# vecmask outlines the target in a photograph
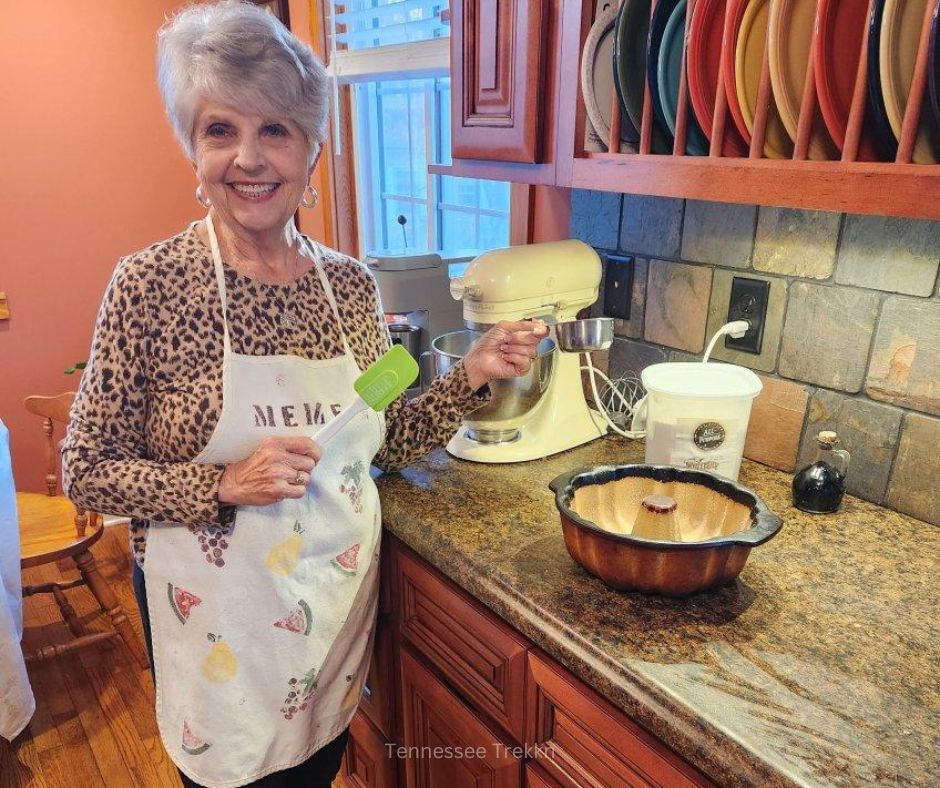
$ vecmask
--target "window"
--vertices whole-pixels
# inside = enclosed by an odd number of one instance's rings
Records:
[[[450,85],[446,39],[450,32],[444,14],[448,3],[431,0],[354,0],[335,15],[337,49],[331,59],[331,69],[339,79],[354,83],[355,158],[362,248],[365,252],[394,253],[434,250],[453,256],[474,254],[486,249],[509,245],[509,184],[428,174],[428,163],[450,164]]]

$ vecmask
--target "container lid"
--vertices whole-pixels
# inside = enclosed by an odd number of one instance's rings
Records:
[[[679,397],[714,398],[756,397],[762,389],[762,382],[751,370],[740,366],[729,364],[690,362],[671,362],[651,365],[643,370],[641,378],[644,387],[647,391]]]

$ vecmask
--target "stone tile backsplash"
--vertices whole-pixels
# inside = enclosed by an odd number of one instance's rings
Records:
[[[940,261],[940,222],[853,215],[575,190],[572,194],[571,235],[598,248],[636,257],[630,321],[618,321],[609,359],[611,375],[637,374],[653,362],[695,360],[727,315],[732,280],[736,275],[771,282],[770,303],[760,356],[727,349],[719,340],[713,357],[758,370],[765,388],[753,407],[745,453],[749,458],[788,472],[811,462],[817,432],[834,428],[853,457],[847,484],[851,493],[940,525],[940,368],[940,295],[937,290]]]

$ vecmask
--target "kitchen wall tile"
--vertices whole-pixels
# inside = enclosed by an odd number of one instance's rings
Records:
[[[675,258],[679,256],[681,241],[681,230],[683,211],[683,199],[630,195],[624,194],[623,201],[619,248],[626,252],[648,256]]]
[[[894,296],[886,299],[879,324],[865,387],[866,393],[872,398],[908,407],[940,416],[940,302]]]
[[[678,349],[698,353],[704,349],[704,337],[712,280],[713,268],[651,260],[648,277],[644,336],[647,340]]]
[[[630,321],[614,318],[614,330],[616,335],[632,338],[641,338],[643,330],[648,268],[648,260],[641,258],[634,258],[634,271],[632,292],[631,296]],[[604,292],[604,278],[602,278],[599,297],[591,313],[594,316],[599,317],[603,315]]]
[[[713,358],[768,372],[773,371],[776,365],[785,316],[787,297],[787,282],[783,279],[756,275],[750,272],[744,272],[715,269],[706,332],[706,344],[727,319],[733,277],[738,276],[770,282],[771,286],[762,342],[761,353],[757,355],[726,348],[723,339],[719,340],[712,354]]]
[[[940,264],[940,222],[875,216],[846,215],[835,274],[835,282],[919,296],[928,296],[933,293]]]
[[[571,212],[570,231],[571,237],[600,248],[613,250],[617,248],[622,196],[612,193],[587,190],[573,190],[571,196]]]
[[[701,362],[702,356],[675,350],[671,350],[668,354],[668,361],[671,362],[681,363],[696,362]]]
[[[836,253],[839,225],[842,214],[763,206],[759,208],[753,260],[753,267],[758,270],[787,275],[819,279],[826,279],[832,274]]]
[[[810,395],[809,387],[776,378],[759,376],[763,385],[763,390],[753,403],[744,453],[747,458],[789,473],[794,470],[802,434],[804,420]]]
[[[880,299],[876,292],[839,287],[828,287],[802,282],[793,282],[790,289],[778,370],[781,376],[855,393],[861,389]]]
[[[846,482],[850,493],[881,503],[887,490],[892,460],[896,450],[903,411],[895,408],[825,390],[817,390],[812,398],[800,449],[797,468],[802,468],[812,462],[816,448],[816,436],[822,430],[835,430],[840,437],[841,447],[851,452],[851,463]]]
[[[741,268],[749,267],[753,247],[757,207],[752,205],[740,205],[692,200],[687,200],[683,225],[681,255],[684,260]]]
[[[937,482],[937,452],[940,445],[940,420],[909,412],[904,420],[900,443],[886,502],[896,509],[933,524],[940,525],[940,486]]]
[[[631,374],[639,377],[640,373],[648,366],[666,361],[666,353],[664,349],[655,346],[617,337],[609,351],[609,374],[611,378],[615,379],[625,374]]]

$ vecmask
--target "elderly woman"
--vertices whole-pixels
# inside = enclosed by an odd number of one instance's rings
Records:
[[[313,206],[317,195],[308,183],[322,151],[327,111],[327,76],[315,56],[274,18],[248,4],[231,2],[187,8],[159,33],[159,81],[170,120],[197,176],[196,197],[209,213],[177,235],[120,260],[105,295],[63,454],[66,490],[73,500],[92,509],[131,516],[135,583],[145,624],[151,632],[158,722],[164,744],[189,786],[328,785],[335,774],[369,663],[378,587],[381,508],[368,468],[396,469],[445,443],[468,413],[488,400],[487,382],[524,373],[546,327],[535,322],[504,323],[487,332],[460,363],[419,398],[356,417],[324,446],[317,445],[317,430],[352,401],[354,380],[391,346],[374,281],[362,265],[296,232],[293,217],[299,205]]]

